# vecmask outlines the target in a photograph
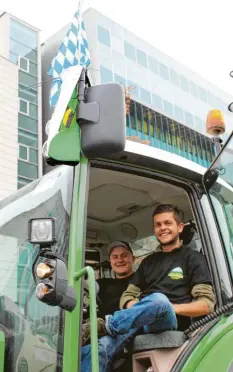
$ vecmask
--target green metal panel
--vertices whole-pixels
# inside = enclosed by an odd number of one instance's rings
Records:
[[[213,346],[211,350],[207,353],[198,366],[195,371],[199,372],[210,371],[223,372],[227,372],[232,365],[233,368],[233,354],[232,350],[233,336],[233,330],[228,333]]]
[[[220,363],[224,364],[223,360],[226,359],[226,363],[230,362],[229,352],[225,349],[230,347],[232,356],[231,360],[233,361],[232,342],[233,344],[233,315],[227,317],[222,317],[220,321],[209,331],[197,345],[188,358],[181,370],[183,372],[188,372],[192,371],[205,372],[209,371],[214,372],[226,372],[229,370],[222,368],[218,369],[210,368],[201,368],[203,359],[203,366],[209,364],[210,362],[209,358],[213,358],[213,362],[212,367]],[[213,354],[213,349],[215,351]],[[231,340],[231,342],[228,341]]]
[[[84,266],[85,239],[86,233],[86,212],[88,189],[88,160],[82,156],[80,164],[75,167],[75,176],[73,192],[70,235],[69,248],[68,277],[69,284],[74,287],[77,295],[77,305],[72,313],[66,312],[65,317],[64,351],[63,358],[63,372],[79,371],[78,367],[80,362],[79,356],[81,349],[80,331],[82,316],[80,312],[82,301],[82,290],[81,281],[74,281],[73,277],[75,272],[79,272]]]
[[[82,277],[87,274],[88,276],[89,299],[90,314],[91,330],[91,356],[92,372],[99,372],[99,368],[98,347],[98,343],[97,322],[97,315],[96,308],[97,310],[96,301],[96,294],[95,279],[95,275],[94,271],[91,267],[87,266],[80,271],[74,274],[74,280],[78,280]]]
[[[4,372],[4,363],[5,347],[5,336],[3,332],[1,330],[0,332],[0,372]]]

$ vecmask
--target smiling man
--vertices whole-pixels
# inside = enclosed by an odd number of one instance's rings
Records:
[[[213,311],[215,303],[215,298],[212,287],[211,279],[204,256],[200,253],[182,245],[180,235],[184,227],[182,210],[175,206],[168,204],[159,204],[153,212],[153,223],[154,233],[160,244],[160,251],[152,254],[143,260],[133,277],[128,287],[121,297],[120,306],[122,310],[106,316],[100,330],[101,335],[107,335],[99,340],[99,354],[100,372],[110,371],[112,361],[124,348],[128,341],[132,339],[139,330],[145,333],[159,332],[170,329],[178,329],[183,330],[189,326],[191,317],[198,317],[206,315]],[[90,370],[90,357],[83,359],[82,370],[86,372]]]
[[[129,283],[133,276],[133,270],[134,258],[132,250],[130,246],[127,242],[123,241],[113,241],[108,247],[108,251],[110,263],[113,272],[116,278],[103,278],[98,280],[99,287],[99,291],[98,295],[103,305],[105,315],[112,314],[119,309],[119,302],[122,295],[125,290],[126,290]]]
[[[97,281],[99,288],[98,296],[102,304],[101,311],[99,315],[98,322],[99,336],[106,334],[104,332],[102,335],[101,329],[104,322],[103,318],[107,315],[111,315],[112,314],[119,309],[119,305],[120,299],[123,293],[127,288],[132,278],[134,273],[133,269],[134,259],[133,252],[128,242],[122,241],[115,241],[110,243],[107,249],[108,254],[111,267],[114,274],[116,278],[102,278]],[[89,321],[83,325],[82,340],[82,344],[84,345],[90,342],[90,325]]]

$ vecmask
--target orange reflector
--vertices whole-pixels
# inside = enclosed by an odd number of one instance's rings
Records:
[[[48,294],[49,289],[50,288],[43,283],[39,283],[36,288],[36,295],[38,299],[42,299],[47,292]]]
[[[219,110],[218,109],[214,109],[209,111],[207,116],[206,123],[206,132],[211,135],[214,136],[218,136],[224,133],[225,131],[225,125],[223,113]]]

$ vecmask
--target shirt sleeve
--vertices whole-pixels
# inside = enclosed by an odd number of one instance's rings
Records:
[[[147,259],[147,258],[142,261],[137,270],[134,274],[134,275],[129,284],[131,284],[135,286],[141,290],[142,292],[145,288],[145,267]]]
[[[191,290],[195,285],[202,284],[208,284],[212,285],[212,281],[211,278],[207,264],[205,257],[200,253],[196,251],[192,250],[190,250],[190,254],[188,255],[187,262],[187,274],[190,284]]]

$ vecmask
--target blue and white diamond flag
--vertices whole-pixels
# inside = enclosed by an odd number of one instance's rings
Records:
[[[57,54],[52,61],[48,73],[55,80],[53,81],[50,93],[50,106],[52,107],[56,106],[60,93],[62,82],[62,78],[64,70],[72,66],[80,66],[87,67],[90,63],[90,56],[85,28],[82,20],[81,13],[81,9],[75,13],[75,15],[70,28],[62,44],[61,45]]]

